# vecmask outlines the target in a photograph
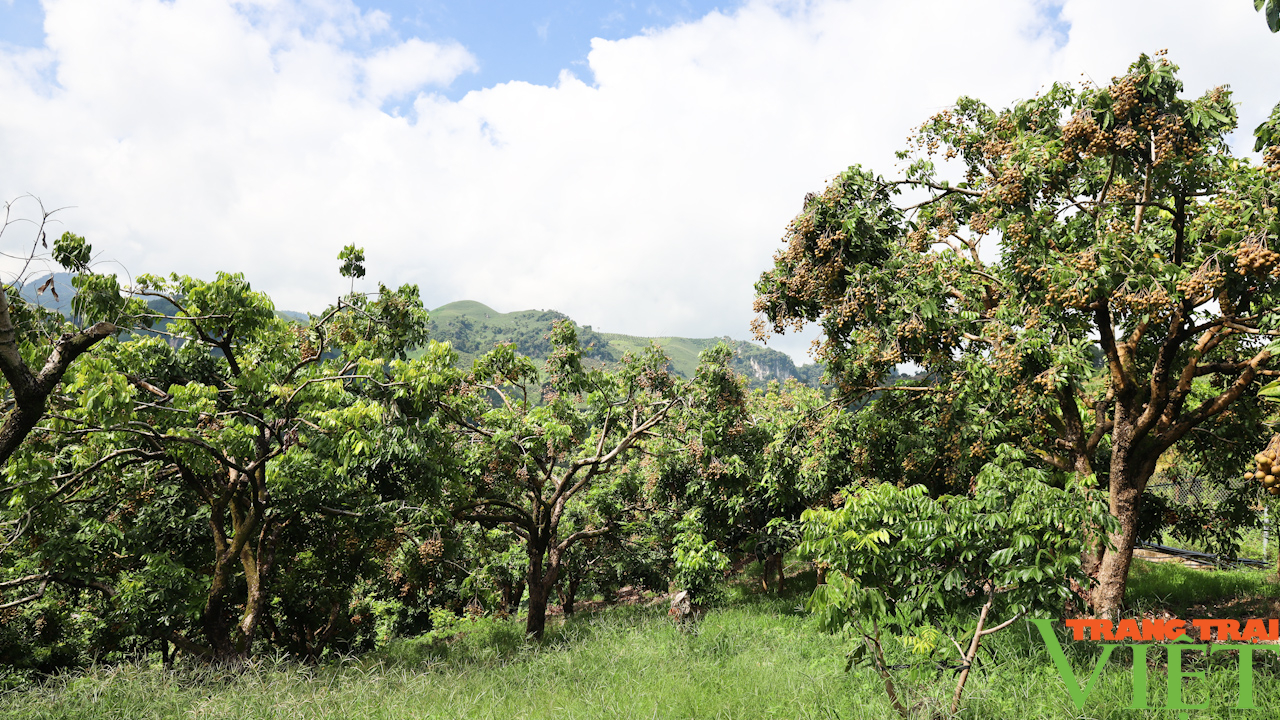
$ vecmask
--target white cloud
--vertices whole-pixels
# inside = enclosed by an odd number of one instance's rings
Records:
[[[914,3],[755,0],[739,10],[617,41],[595,40],[589,58],[594,86],[565,71],[554,88],[514,82],[470,93],[456,103],[427,91],[473,68],[476,61],[462,46],[391,38],[385,14],[363,13],[347,0],[267,0],[231,4],[214,0],[48,0],[45,50],[0,50],[1,199],[32,191],[51,205],[77,205],[63,220],[135,273],[176,271],[207,276],[220,269],[241,270],[283,308],[318,309],[344,289],[335,255],[348,242],[366,247],[372,280],[419,283],[429,306],[470,297],[504,310],[553,307],[604,330],[652,335],[747,335],[753,285],[803,196],[855,161],[891,174],[893,156],[911,128],[964,93],[998,106],[1085,71],[1100,81],[1122,72],[1138,53],[1167,47],[1193,94],[1225,81],[1234,85],[1248,129],[1280,98],[1280,41],[1247,3],[1169,2],[1154,10],[1149,2],[1066,0],[1060,16],[1072,25],[1065,42],[1047,26],[1046,4],[1032,0]],[[380,111],[383,99],[415,96],[413,120]],[[808,342],[783,337],[774,345],[803,352]]]
[[[403,43],[383,49],[363,61],[368,97],[379,105],[385,99],[403,95],[419,90],[429,85],[446,86],[464,72],[477,70],[476,60],[467,50],[457,43],[444,45],[424,42],[416,38],[411,38]]]

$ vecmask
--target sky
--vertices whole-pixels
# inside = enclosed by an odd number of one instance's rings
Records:
[[[364,247],[369,274],[356,289],[416,282],[428,308],[468,298],[504,311],[553,308],[599,330],[636,335],[749,338],[753,287],[805,196],[854,163],[891,176],[909,130],[965,94],[999,108],[1057,81],[1110,80],[1141,54],[1167,48],[1191,96],[1230,83],[1241,115],[1235,150],[1249,155],[1251,130],[1280,99],[1280,43],[1249,0],[969,0],[965,2],[838,0],[411,2],[407,0],[0,0],[0,200],[12,201],[12,217],[31,217],[39,199],[61,225],[91,240],[100,272],[212,275],[218,271],[242,272],[281,309],[319,312],[348,288],[335,256],[347,243]],[[15,253],[30,245],[29,225],[17,224],[0,236],[0,252]],[[772,338],[769,344],[804,362],[810,334]]]

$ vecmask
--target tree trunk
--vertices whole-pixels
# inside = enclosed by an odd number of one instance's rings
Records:
[[[513,614],[518,613],[525,594],[526,583],[523,579],[514,584],[512,591],[511,601],[507,611]]]
[[[1113,451],[1109,488],[1109,510],[1118,522],[1120,528],[1109,536],[1112,547],[1106,548],[1097,569],[1091,601],[1096,615],[1113,619],[1119,618],[1122,607],[1136,538],[1142,493],[1154,469],[1154,461],[1142,462],[1127,452],[1127,438],[1118,432],[1123,441]]]
[[[580,580],[575,577],[564,582],[559,589],[559,593],[563,614],[567,616],[572,615],[575,611],[575,602],[577,590],[580,584]]]
[[[777,582],[776,589],[777,594],[780,595],[785,591],[784,553],[777,553],[771,557],[776,573]]]
[[[784,590],[783,553],[774,553],[766,556],[761,562],[762,566],[762,589],[767,592],[771,589],[770,584],[770,579],[776,576],[777,581],[773,588],[779,594]]]
[[[549,594],[556,582],[559,569],[559,558],[554,551],[548,555],[546,542],[535,542],[531,540],[528,546],[529,565],[526,579],[529,597],[526,624],[526,635],[540,640],[545,630],[546,613]],[[544,557],[547,561],[547,570],[543,572]]]
[[[526,635],[536,639],[541,639],[545,629],[545,624],[548,594],[549,589],[540,582],[531,580],[528,587],[529,593],[528,611],[526,622]]]
[[[247,587],[245,609],[237,628],[236,646],[239,655],[247,656],[251,650],[257,627],[266,611],[270,596],[268,591],[269,579],[274,563],[276,546],[281,531],[286,523],[272,523],[269,519],[263,522],[257,549],[251,548],[252,543],[247,543],[241,553],[241,561],[245,572]],[[274,525],[268,532],[268,525]]]
[[[500,581],[496,584],[500,592],[499,609],[502,612],[512,612],[513,598],[513,594],[514,586],[512,582]]]
[[[224,548],[220,547],[215,550],[215,561],[211,581],[201,619],[201,626],[206,641],[216,658],[230,658],[234,652],[231,636],[230,607],[229,597],[231,589],[231,560]]]
[[[260,508],[242,498],[234,497],[227,501],[216,499],[211,504],[210,524],[214,535],[214,564],[211,582],[202,616],[202,629],[215,660],[241,660],[250,653],[256,629],[269,601],[266,578],[274,562],[274,547],[283,524],[262,521]],[[239,603],[232,601],[232,569],[237,562],[242,568],[247,586],[239,621],[232,619]],[[228,539],[222,527],[229,514],[233,533]],[[256,535],[257,547],[251,538]]]

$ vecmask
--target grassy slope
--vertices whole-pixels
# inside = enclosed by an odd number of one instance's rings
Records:
[[[400,641],[381,654],[318,667],[267,659],[243,673],[211,669],[170,672],[135,664],[96,670],[53,681],[42,688],[0,696],[0,716],[7,718],[330,718],[337,720],[376,718],[807,718],[882,719],[896,717],[886,701],[882,681],[869,669],[842,672],[849,641],[815,632],[799,608],[804,592],[784,599],[748,595],[710,613],[697,634],[682,634],[666,621],[662,606],[615,608],[552,625],[544,644],[525,643],[517,621],[493,624],[453,643],[442,657],[439,647],[412,639]],[[1173,712],[1127,710],[1131,689],[1127,653],[1117,652],[1098,680],[1098,687],[1082,714],[1074,708],[1037,635],[1021,624],[986,640],[983,661],[969,679],[961,719],[1173,718]],[[1237,603],[1200,604],[1242,595],[1275,604],[1278,587],[1256,572],[1211,573],[1170,566],[1148,566],[1138,561],[1130,601],[1142,608],[1160,604],[1161,597],[1205,617],[1226,617]],[[1235,710],[1236,659],[1219,654],[1211,664],[1198,661],[1189,670],[1207,669],[1207,677],[1185,680],[1189,702],[1210,701],[1211,709],[1191,713],[1194,718],[1273,718],[1280,707],[1280,664],[1259,652],[1255,667],[1256,710]],[[924,716],[948,703],[954,675],[927,668],[913,679],[908,672],[895,672],[900,691],[911,696]],[[1066,643],[1078,675],[1087,678],[1099,649],[1094,643]],[[1151,705],[1164,705],[1164,668],[1158,661],[1149,674]],[[909,663],[914,659],[890,642],[890,663]]]
[[[637,353],[643,351],[652,342],[663,348],[669,357],[676,372],[686,377],[692,377],[697,370],[699,353],[714,346],[721,338],[694,339],[690,338],[670,337],[649,338],[610,333],[601,333],[611,344],[622,352]]]

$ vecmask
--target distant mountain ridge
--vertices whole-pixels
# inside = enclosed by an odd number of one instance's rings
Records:
[[[581,326],[574,322],[587,359],[602,362],[616,362],[626,354],[641,352],[652,341],[661,346],[671,359],[673,371],[685,377],[692,377],[696,371],[699,353],[723,341],[734,349],[733,369],[748,378],[754,388],[771,382],[792,379],[816,388],[823,372],[822,365],[808,364],[797,367],[789,355],[754,343],[728,338],[642,337],[597,331],[590,326]],[[537,360],[545,360],[552,349],[548,337],[554,322],[572,318],[553,310],[529,310],[501,313],[479,302],[466,300],[446,304],[430,312],[430,338],[450,343],[459,356],[459,364],[466,366],[499,343],[515,343],[518,352]],[[52,284],[40,291],[50,276],[44,275],[22,285],[19,290],[24,300],[67,316],[71,313],[71,302],[76,293],[69,273],[54,273]],[[177,309],[163,299],[153,298],[148,304],[159,314],[171,314]],[[308,313],[277,309],[277,315],[295,322],[308,323]]]
[[[618,361],[624,354],[642,351],[651,341],[659,344],[671,359],[673,371],[685,377],[692,377],[696,371],[699,353],[723,341],[735,349],[732,368],[748,378],[752,386],[762,386],[771,381],[783,381],[793,378],[804,384],[817,387],[823,371],[821,365],[809,364],[797,367],[791,357],[782,352],[749,342],[727,338],[642,337],[602,332],[575,323],[586,357],[603,362]],[[555,321],[572,318],[553,310],[530,310],[501,313],[479,302],[466,300],[449,303],[430,312],[430,338],[449,342],[458,353],[460,364],[469,365],[472,360],[498,343],[515,342],[518,352],[535,359],[545,359],[552,349],[546,337]]]
[[[72,285],[72,273],[61,273],[46,274],[30,281],[19,285],[21,297],[28,303],[42,307],[48,310],[70,316],[70,304],[76,293]]]

